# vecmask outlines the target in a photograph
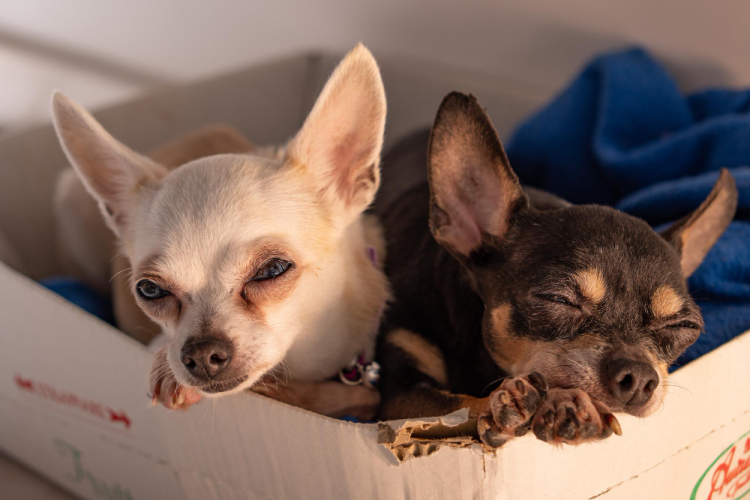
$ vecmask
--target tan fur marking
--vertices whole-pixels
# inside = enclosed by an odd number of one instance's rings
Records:
[[[416,360],[418,369],[425,374],[431,377],[440,384],[447,385],[447,373],[444,358],[439,348],[429,342],[419,335],[405,329],[397,329],[390,333],[387,338],[388,342],[398,347],[410,355]]]
[[[444,415],[463,408],[469,408],[470,419],[468,425],[476,428],[476,417],[487,412],[489,405],[488,398],[477,398],[472,396],[452,393],[448,391],[433,389],[426,389],[400,393],[384,401],[379,410],[378,417],[382,420],[392,420],[406,418],[424,418]],[[468,433],[472,431],[467,429]]]
[[[538,343],[531,340],[514,336],[510,329],[510,320],[511,308],[509,304],[503,304],[492,311],[491,316],[491,323],[492,336],[487,343],[488,349],[495,360],[503,369],[511,373],[515,373],[514,367],[523,365],[533,354],[538,347]]]
[[[683,301],[675,291],[671,287],[664,285],[658,288],[654,293],[651,300],[651,308],[654,315],[658,317],[669,317],[680,311],[683,306]]]
[[[658,370],[662,381],[666,380],[668,377],[668,366],[666,363],[662,362],[657,362],[656,366]]]
[[[600,303],[606,294],[606,284],[600,271],[595,268],[590,268],[576,273],[575,278],[578,285],[583,295],[596,304]]]
[[[489,407],[489,400],[487,397],[483,398],[478,398],[467,395],[457,395],[460,399],[459,408],[469,408],[470,417],[475,418],[487,412]],[[448,395],[451,393],[446,393],[444,394]]]

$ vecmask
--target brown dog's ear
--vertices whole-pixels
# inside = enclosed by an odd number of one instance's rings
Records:
[[[297,136],[290,142],[287,151],[288,158],[309,170],[325,203],[331,207],[333,213],[348,223],[360,215],[373,200],[380,182],[379,164],[384,132],[386,112],[385,94],[379,69],[373,55],[360,43],[341,61],[329,79]]]
[[[727,169],[721,169],[719,177],[708,196],[696,210],[678,221],[660,234],[675,247],[680,255],[683,274],[688,277],[697,269],[709,251],[726,229],[734,217],[738,202],[738,193],[734,179]]]
[[[89,192],[97,201],[106,222],[117,235],[121,237],[129,213],[133,207],[138,190],[147,185],[155,183],[167,173],[165,168],[131,150],[115,139],[87,112],[79,105],[61,93],[55,92],[52,99],[53,122],[60,142],[64,151]]]
[[[481,245],[487,236],[501,238],[507,230],[511,216],[518,210],[528,206],[528,200],[511,168],[496,131],[486,113],[473,96],[454,92],[444,98],[433,125],[428,150],[428,173],[431,195],[430,226],[435,239],[453,253],[462,256],[467,256]]]

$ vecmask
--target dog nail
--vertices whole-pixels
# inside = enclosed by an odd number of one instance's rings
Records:
[[[517,380],[515,384],[516,386],[517,391],[522,395],[525,395],[526,393],[526,387],[524,383],[520,380]]]
[[[622,430],[619,422],[614,415],[610,414],[603,416],[606,423],[612,430],[616,435],[621,436],[622,434]]]
[[[548,385],[545,378],[537,372],[531,372],[527,377],[530,382],[537,390],[545,392],[548,390]]]
[[[484,434],[488,431],[491,426],[489,422],[488,421],[487,417],[480,417],[477,424],[477,428],[480,436]]]
[[[503,391],[499,393],[498,398],[499,402],[504,405],[509,405],[511,401],[508,393],[504,391]]]

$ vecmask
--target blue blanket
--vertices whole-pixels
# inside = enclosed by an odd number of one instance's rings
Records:
[[[518,127],[508,145],[507,151],[512,165],[523,183],[550,191],[574,203],[607,204],[644,219],[657,229],[697,208],[710,191],[721,167],[728,167],[738,184],[739,204],[736,218],[689,281],[690,289],[701,308],[705,322],[705,333],[677,360],[680,366],[702,355],[750,328],[750,91],[708,90],[685,96],[662,66],[643,50],[632,49],[600,56],[593,60],[570,86],[542,110]]]

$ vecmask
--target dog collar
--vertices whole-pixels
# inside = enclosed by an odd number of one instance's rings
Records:
[[[358,385],[363,384],[369,388],[374,389],[380,377],[380,365],[374,360],[366,361],[364,350],[345,367],[340,370],[339,375],[341,382],[348,385]],[[365,251],[373,266],[378,267],[377,251],[374,247],[368,246]],[[378,315],[375,330],[379,329],[385,305],[384,302]]]
[[[364,353],[360,353],[347,367],[341,369],[339,373],[339,377],[342,382],[347,385],[358,385],[362,384],[367,388],[375,389],[380,377],[379,371],[380,367],[378,363],[373,360],[369,362],[365,361]]]

